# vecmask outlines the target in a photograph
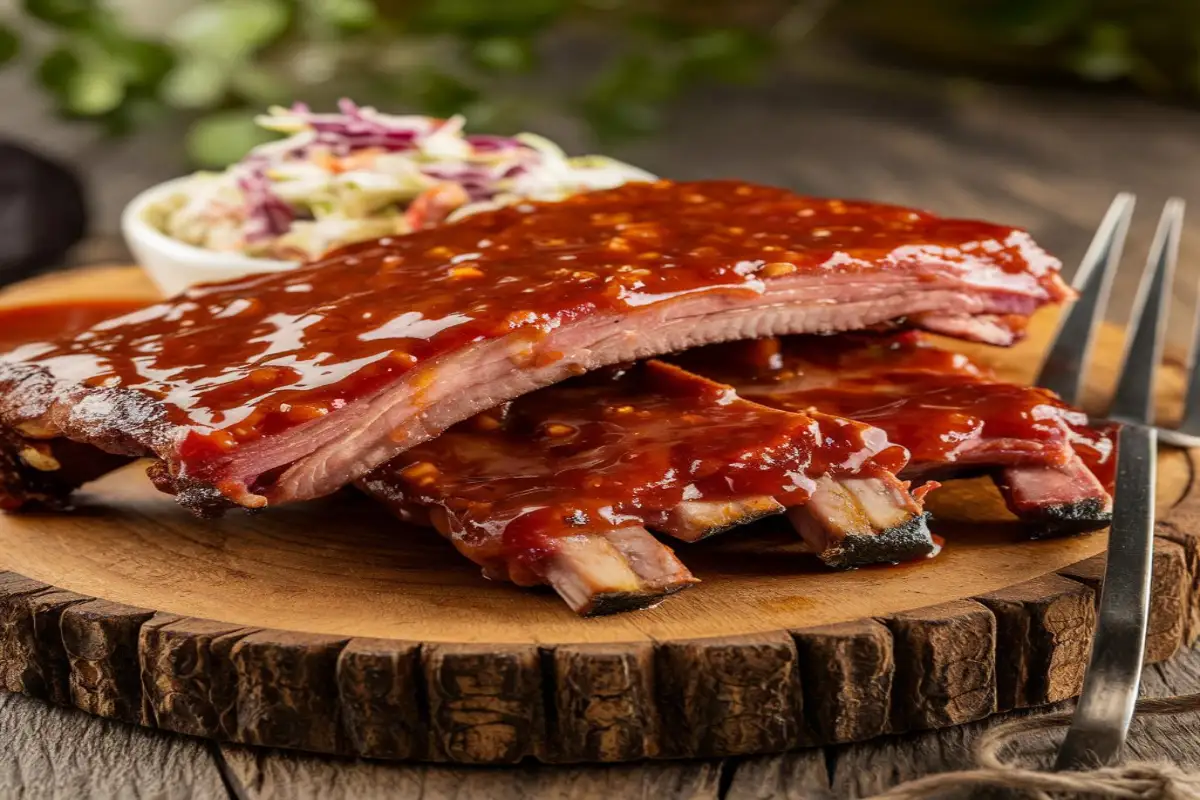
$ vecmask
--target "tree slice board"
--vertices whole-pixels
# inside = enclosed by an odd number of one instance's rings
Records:
[[[1032,542],[985,481],[959,481],[931,495],[937,530],[948,542],[941,556],[919,564],[838,572],[817,568],[791,535],[766,525],[676,549],[703,583],[651,610],[588,620],[576,618],[552,595],[487,581],[434,532],[403,525],[351,491],[317,502],[209,521],[198,521],[153,489],[136,463],[87,487],[76,514],[0,517],[0,686],[110,718],[229,741],[383,758],[475,763],[622,761],[650,757],[708,757],[767,752],[959,724],[1000,711],[1060,701],[1080,691],[1103,567],[1104,534]],[[1156,543],[1154,606],[1147,657],[1162,660],[1200,633],[1195,597],[1200,576],[1200,493],[1191,479],[1198,459],[1180,450],[1160,456],[1159,506],[1165,518]],[[34,280],[0,294],[0,306],[72,297],[154,296],[137,269],[121,266]],[[1029,379],[1054,326],[1052,314],[1035,319],[1028,341],[1007,351],[952,343],[1014,380]],[[1106,329],[1092,390],[1102,394],[1112,379],[1121,333]],[[1164,376],[1163,405],[1182,395],[1179,371]]]

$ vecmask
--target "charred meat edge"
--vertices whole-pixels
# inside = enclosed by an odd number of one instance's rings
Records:
[[[823,479],[807,505],[789,509],[788,517],[807,545],[828,566],[845,568],[871,564],[913,560],[931,555],[936,549],[928,527],[928,515],[907,492],[907,485],[893,476],[835,480]]]
[[[1067,535],[1092,531],[1108,526],[1112,519],[1112,499],[1105,487],[1077,455],[1073,455],[1063,466],[1007,466],[992,476],[1009,509],[1018,517],[1034,524],[1033,531],[1035,538]]]
[[[1032,539],[1079,534],[1108,527],[1112,518],[1112,497],[1106,488],[1066,441],[1056,448],[1041,442],[1018,440],[991,440],[982,442],[964,452],[958,461],[943,463],[910,463],[901,476],[910,480],[944,480],[985,475],[991,478],[1010,512],[1022,521],[1029,523]]]
[[[555,552],[544,569],[544,579],[575,612],[583,616],[593,616],[651,607],[666,597],[699,582],[671,551],[643,528],[631,526],[598,534],[577,534],[557,540]]]
[[[13,511],[26,506],[59,511],[69,510],[70,493],[80,485],[95,480],[129,462],[128,457],[108,453],[91,446],[62,439],[41,440],[24,437],[14,431],[0,428],[0,510]]]
[[[744,289],[713,290],[568,325],[548,334],[534,350],[564,352],[566,357],[540,368],[528,340],[515,335],[472,347],[419,368],[372,396],[360,399],[325,417],[241,448],[204,476],[179,474],[177,449],[186,430],[170,424],[165,405],[136,390],[86,386],[57,379],[40,365],[0,361],[0,422],[31,439],[63,438],[88,443],[113,454],[159,457],[166,465],[157,482],[160,487],[177,490],[180,502],[198,513],[218,513],[233,504],[254,507],[327,495],[411,446],[431,438],[454,423],[514,397],[551,384],[577,372],[715,342],[795,333],[852,330],[925,315],[942,323],[949,316],[1031,312],[1047,298],[997,289],[983,289],[960,282],[923,280],[917,265],[902,274],[877,274],[867,283],[848,277],[773,279],[762,293]],[[9,507],[16,504],[22,489],[9,487]],[[844,298],[858,294],[871,299],[847,302]],[[430,369],[440,379],[427,382]],[[266,486],[256,483],[269,474]]]
[[[753,497],[723,502],[705,501],[687,501],[646,524],[653,529],[687,542],[694,542],[769,515],[783,513],[803,540],[806,548],[831,567],[852,567],[875,563],[903,561],[928,556],[935,548],[928,526],[928,516],[908,491],[908,486],[891,474],[869,477],[821,477],[807,504],[787,507],[771,497]]]
[[[929,555],[935,546],[927,526],[929,516],[911,498],[903,486],[892,486],[885,477],[867,481],[825,479],[809,504],[788,509],[771,497],[753,497],[725,502],[688,501],[648,523],[651,528],[690,543],[771,514],[785,513],[807,547],[830,566],[847,567],[915,559]],[[900,478],[916,481],[941,480],[984,474],[991,476],[1010,512],[1031,526],[1032,539],[1071,535],[1107,528],[1112,518],[1112,496],[1079,457],[1071,452],[1064,465],[1022,464],[1007,466],[962,462],[902,471]]]

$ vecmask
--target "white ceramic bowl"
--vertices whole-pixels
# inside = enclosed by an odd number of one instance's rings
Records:
[[[184,177],[162,183],[143,191],[126,206],[122,214],[121,227],[126,243],[137,261],[166,297],[172,296],[195,284],[225,281],[253,274],[279,272],[295,268],[299,262],[258,258],[203,249],[169,237],[148,223],[145,218],[147,208],[177,193],[188,178]]]

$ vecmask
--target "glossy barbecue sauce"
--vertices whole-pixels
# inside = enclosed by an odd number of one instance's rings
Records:
[[[146,300],[116,299],[73,300],[0,308],[0,353],[24,343],[44,341],[74,335],[103,320],[119,316],[147,305]]]
[[[1068,406],[1049,390],[999,381],[986,369],[973,364],[963,355],[929,345],[918,332],[877,336],[870,334],[772,339],[702,349],[682,356],[680,362],[737,386],[742,396],[779,408],[801,411],[816,408],[826,413],[844,415],[885,430],[890,439],[911,451],[911,467],[953,463],[970,458],[969,446],[985,439],[1015,457],[1027,456],[1031,463],[1047,463],[1047,458],[1067,459],[1072,447],[1102,483],[1112,489],[1115,431],[1113,426],[1091,427],[1085,414]]]
[[[563,323],[640,307],[699,292],[721,295],[763,293],[766,283],[800,275],[833,276],[917,273],[923,281],[945,276],[1041,303],[1064,296],[1056,260],[1042,252],[1022,230],[976,222],[946,219],[900,207],[798,196],[781,189],[723,181],[676,183],[663,181],[583,194],[558,203],[524,204],[481,214],[433,230],[352,246],[299,270],[195,288],[174,299],[101,324],[71,339],[28,345],[0,358],[45,365],[58,375],[96,385],[135,388],[163,401],[170,422],[190,430],[178,454],[194,474],[261,438],[312,421],[369,395],[461,346],[516,334],[529,340],[528,358],[554,360],[563,354],[537,349],[538,341]],[[417,385],[435,380],[432,368],[413,377]]]
[[[908,454],[871,426],[826,415],[783,412],[743,400],[727,387],[656,360],[622,371],[588,376],[535,392],[456,426],[436,439],[416,446],[369,475],[364,487],[403,513],[435,508],[434,521],[477,563],[537,562],[555,537],[647,524],[657,512],[668,511],[686,500],[730,500],[769,495],[787,507],[807,501],[815,479],[828,473],[867,475],[904,468]]]

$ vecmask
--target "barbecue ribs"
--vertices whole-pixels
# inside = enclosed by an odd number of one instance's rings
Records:
[[[74,484],[93,475],[93,467],[57,471],[58,459],[37,456],[66,439],[121,457],[151,456],[155,483],[198,513],[217,513],[233,504],[252,508],[325,495],[462,420],[520,395],[591,369],[710,343],[790,333],[832,332],[903,323],[1003,345],[1018,336],[1025,317],[1039,306],[1069,296],[1057,266],[1022,230],[871,203],[816,199],[765,186],[720,181],[675,183],[662,181],[585,194],[557,203],[517,205],[416,234],[352,246],[301,269],[202,287],[59,341],[26,344],[0,357],[0,489],[6,509],[30,503],[61,504]]]

